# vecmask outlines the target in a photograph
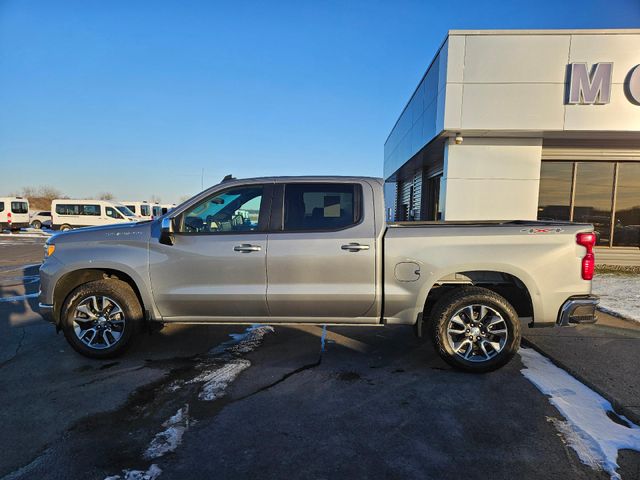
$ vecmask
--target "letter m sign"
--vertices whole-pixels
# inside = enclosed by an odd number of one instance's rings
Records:
[[[595,104],[608,104],[610,101],[613,63],[596,63],[589,74],[586,63],[573,63],[569,65],[570,70],[568,104],[578,104],[582,105]]]

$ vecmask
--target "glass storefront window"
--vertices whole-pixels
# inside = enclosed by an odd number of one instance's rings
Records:
[[[615,224],[613,242],[613,246],[640,246],[640,163],[620,163],[618,168],[618,174],[616,196],[616,203]]]
[[[640,247],[640,162],[586,161],[581,162],[567,161],[543,161],[541,167],[538,215],[539,220],[571,220],[575,222],[592,223],[598,235],[597,246],[630,247]]]
[[[608,162],[578,162],[577,167],[573,218],[574,222],[592,223],[598,236],[597,246],[609,246],[610,242],[613,190],[614,163]]]
[[[543,162],[541,168],[539,199],[538,214],[539,220],[564,220],[568,221],[570,218],[570,206],[573,171],[573,162]]]

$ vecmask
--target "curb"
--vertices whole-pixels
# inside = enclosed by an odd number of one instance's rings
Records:
[[[636,425],[640,425],[640,415],[628,409],[608,393],[602,390],[586,378],[564,363],[560,360],[552,356],[530,340],[523,338],[521,343],[526,346],[533,349],[547,358],[556,366],[564,370],[575,378],[610,402],[614,410],[617,414],[625,417]]]

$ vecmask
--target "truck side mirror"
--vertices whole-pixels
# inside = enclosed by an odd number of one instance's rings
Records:
[[[163,217],[161,223],[161,232],[159,242],[166,245],[174,245],[174,232],[173,219],[169,217]]]

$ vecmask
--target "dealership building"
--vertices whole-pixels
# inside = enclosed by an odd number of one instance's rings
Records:
[[[598,233],[598,262],[607,264],[640,265],[640,30],[521,30],[515,31],[450,31],[390,133],[384,147],[384,177],[388,183],[388,215],[394,220],[474,220],[551,219],[593,223]]]

